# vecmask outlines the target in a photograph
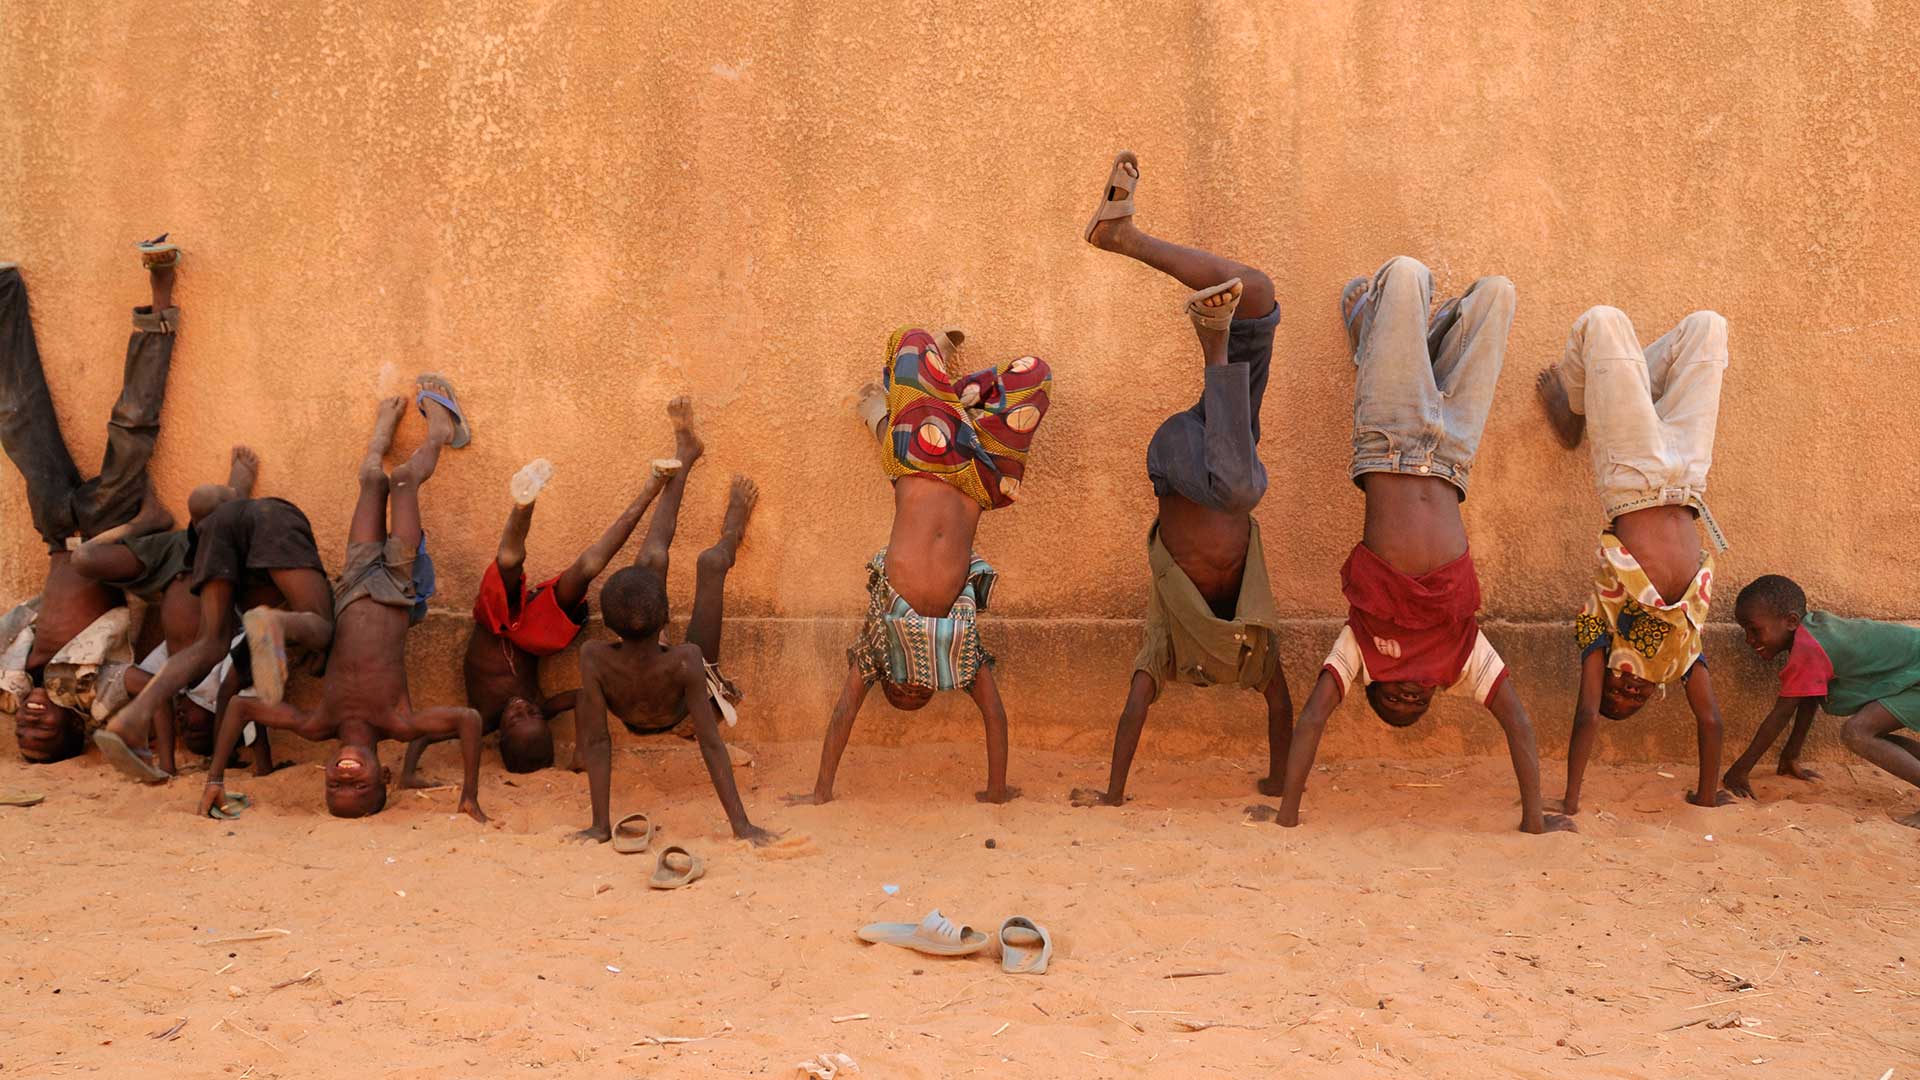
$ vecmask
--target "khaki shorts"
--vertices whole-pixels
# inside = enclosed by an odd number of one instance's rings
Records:
[[[412,609],[416,600],[412,577],[417,548],[390,538],[381,542],[349,543],[345,567],[335,585],[335,614],[337,618],[353,602],[365,597],[386,606]]]

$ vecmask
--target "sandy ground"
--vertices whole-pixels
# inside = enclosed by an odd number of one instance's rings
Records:
[[[1251,762],[1143,760],[1126,810],[1070,809],[1068,788],[1104,775],[1104,762],[1053,755],[1015,755],[1024,798],[1003,808],[973,802],[982,766],[976,747],[852,748],[835,805],[787,808],[776,797],[810,782],[814,746],[752,746],[761,764],[739,770],[756,820],[793,832],[789,845],[758,853],[730,841],[695,756],[681,743],[623,743],[616,759],[615,813],[643,807],[711,863],[707,879],[676,893],[646,889],[650,861],[563,839],[586,820],[584,779],[558,772],[509,779],[490,752],[482,796],[495,828],[452,816],[452,790],[399,797],[375,820],[328,819],[310,762],[243,784],[259,803],[238,823],[191,818],[192,776],[160,792],[132,787],[90,759],[41,769],[0,762],[0,789],[47,791],[44,805],[0,811],[1,1076],[447,1077],[540,1073],[565,1076],[789,1075],[806,1055],[842,1050],[875,1077],[1275,1075],[1372,1076],[1913,1076],[1920,1073],[1919,837],[1885,818],[1904,796],[1867,767],[1828,761],[1818,787],[1765,776],[1761,804],[1710,811],[1683,805],[1684,767],[1597,767],[1580,835],[1520,836],[1507,767],[1497,759],[1339,764],[1318,775],[1302,830],[1243,823]],[[980,927],[1019,912],[1050,926],[1060,945],[1046,976],[1004,976],[991,958],[937,959],[859,942],[852,931],[869,920],[914,920],[931,906]],[[240,944],[220,940],[264,928],[291,932]],[[439,747],[428,763],[448,774],[454,751]],[[714,1037],[657,1046],[647,1036]],[[1179,1020],[1232,1024],[1190,1033]]]

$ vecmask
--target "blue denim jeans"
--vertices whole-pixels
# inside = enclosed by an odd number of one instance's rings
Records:
[[[1203,395],[1195,405],[1168,418],[1156,431],[1147,448],[1147,470],[1157,496],[1177,494],[1209,509],[1232,513],[1249,512],[1263,497],[1269,479],[1256,449],[1260,438],[1260,412],[1268,380],[1274,332],[1281,317],[1278,305],[1261,318],[1235,319],[1230,326],[1226,365],[1204,367]]]
[[[1515,289],[1505,277],[1483,277],[1455,302],[1444,306],[1430,319],[1432,276],[1426,266],[1411,258],[1397,255],[1376,273],[1363,310],[1358,346],[1351,477],[1357,485],[1364,473],[1389,472],[1437,476],[1452,482],[1465,499],[1472,465],[1494,394],[1515,307]]]

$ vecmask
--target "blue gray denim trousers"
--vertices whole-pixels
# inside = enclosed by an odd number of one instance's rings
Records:
[[[1233,320],[1229,333],[1226,364],[1204,367],[1202,396],[1195,405],[1164,420],[1148,444],[1147,469],[1157,497],[1176,494],[1207,508],[1229,513],[1245,513],[1259,503],[1269,480],[1256,450],[1260,437],[1260,412],[1268,380],[1275,329],[1281,317],[1278,303],[1266,316]]]
[[[1496,276],[1479,278],[1462,296],[1429,316],[1433,288],[1431,271],[1416,259],[1398,255],[1379,268],[1365,303],[1355,357],[1357,368],[1351,477],[1357,485],[1366,472],[1392,472],[1442,477],[1455,485],[1464,500],[1472,466],[1492,402],[1515,309],[1515,289],[1508,279]]]

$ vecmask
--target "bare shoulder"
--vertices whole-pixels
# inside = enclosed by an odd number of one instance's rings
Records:
[[[704,657],[698,646],[690,643],[684,643],[667,649],[666,654],[674,674],[682,680],[689,683],[696,682],[704,683],[705,677]]]
[[[603,671],[611,650],[609,643],[596,641],[584,644],[580,650],[578,663],[583,682],[595,678]]]

